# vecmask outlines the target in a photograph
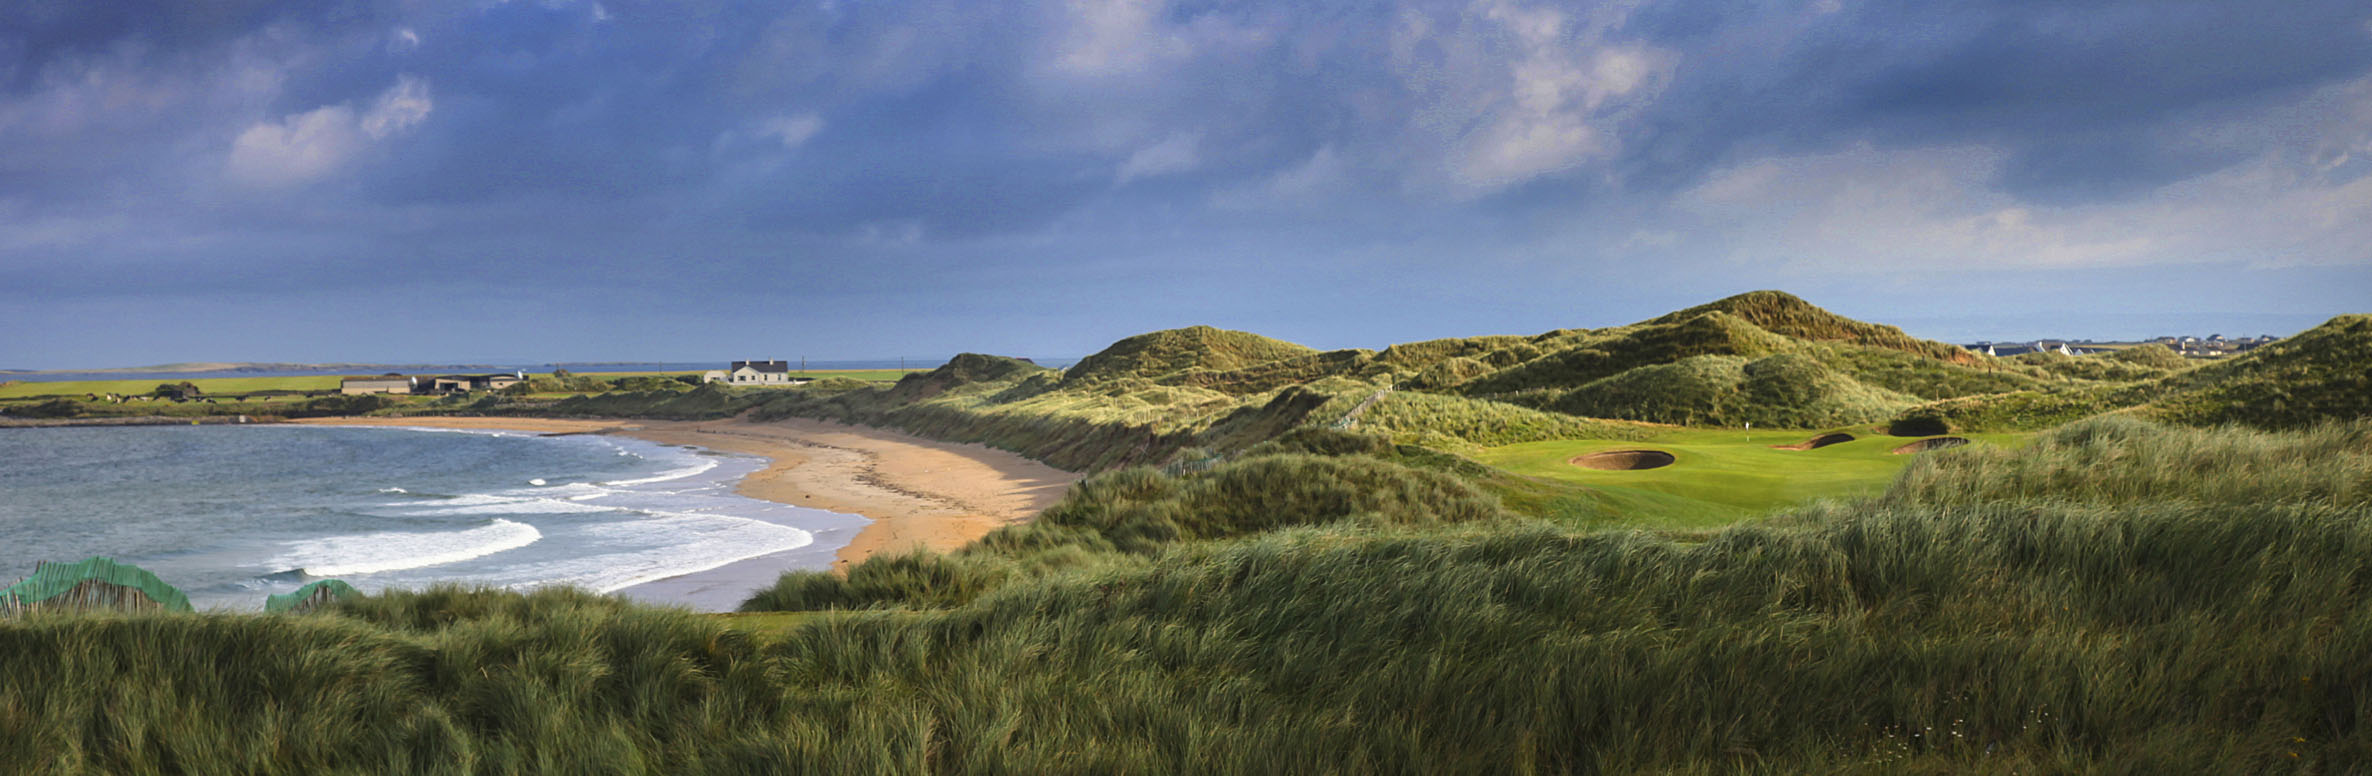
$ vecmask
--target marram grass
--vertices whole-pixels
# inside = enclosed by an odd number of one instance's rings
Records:
[[[1260,519],[1267,530],[1185,536],[1148,555],[991,579],[961,603],[917,601],[907,610],[819,614],[761,633],[722,620],[559,590],[525,594],[451,589],[382,594],[309,615],[52,615],[0,621],[0,762],[17,771],[67,773],[2056,773],[2351,773],[2372,755],[2372,514],[2357,476],[2371,438],[2357,425],[2300,434],[2183,430],[2109,421],[2051,434],[2015,460],[1969,449],[1933,454],[1882,499],[1807,508],[1685,542],[1627,531],[1576,533],[1506,516],[1452,522]],[[1199,481],[1161,483],[1134,474],[1107,503],[1166,503]],[[2211,462],[2186,476],[2169,468],[2198,455]]]

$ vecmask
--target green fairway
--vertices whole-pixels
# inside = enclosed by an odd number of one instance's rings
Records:
[[[1517,474],[1587,486],[1608,511],[1622,516],[1619,524],[1661,528],[1700,528],[1717,526],[1818,499],[1862,497],[1879,493],[1916,454],[1894,455],[1891,451],[1918,439],[1888,436],[1863,429],[1846,430],[1855,440],[1808,450],[1785,450],[1773,446],[1805,442],[1818,432],[1799,432],[1674,429],[1643,441],[1565,440],[1525,443],[1489,448],[1474,456],[1479,461]],[[1674,463],[1659,468],[1632,470],[1597,470],[1570,463],[1577,456],[1615,450],[1653,450],[1672,454]],[[1953,434],[1980,445],[2024,445],[2029,433]]]

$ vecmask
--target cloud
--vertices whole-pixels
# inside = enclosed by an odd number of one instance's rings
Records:
[[[1117,182],[1124,184],[1136,179],[1172,174],[1191,170],[1200,163],[1199,147],[1202,139],[1200,133],[1183,132],[1173,134],[1159,142],[1133,152],[1121,165],[1116,175]]]
[[[370,110],[361,117],[360,125],[365,135],[376,141],[409,129],[425,120],[434,107],[426,82],[408,75],[399,77],[397,83],[378,98]]]
[[[1867,144],[1836,153],[1763,159],[1718,172],[1676,199],[1674,225],[1700,250],[1718,250],[1736,265],[1776,267],[1792,275],[1919,275],[1937,272],[2082,270],[2220,264],[2274,267],[2372,265],[2372,174],[2318,179],[2312,160],[2277,149],[2216,172],[2166,186],[2134,200],[2037,205],[1986,185],[2016,158],[2000,150],[1971,145],[1947,149],[1885,150]]]
[[[1388,253],[1407,294],[1425,294],[1453,273],[1526,289],[1668,273],[1675,302],[1707,284],[1855,275],[1916,279],[1962,267],[2036,278],[2207,265],[2371,267],[2372,54],[2360,0],[2296,0],[2274,13],[2240,2],[1978,0],[1934,6],[1818,0],[1405,0],[1344,4],[1062,0],[785,3],[697,0],[606,9],[590,2],[0,3],[0,235],[0,266],[107,262],[126,271],[220,265],[222,278],[270,274],[265,258],[309,261],[321,278],[390,249],[474,279],[498,255],[507,281],[597,255],[603,283],[664,282],[686,295],[743,293],[752,278],[879,287],[957,267],[1074,279],[1091,260],[1126,298],[1150,255],[1207,270],[1214,256],[1285,257],[1319,279]],[[305,197],[235,197],[241,190],[304,191]]]
[[[1605,10],[1574,16],[1557,7],[1532,7],[1502,0],[1480,0],[1449,17],[1405,11],[1391,41],[1392,64],[1417,102],[1410,138],[1419,156],[1439,158],[1447,183],[1466,196],[1482,194],[1608,157],[1618,150],[1620,133],[1636,109],[1652,102],[1679,60],[1675,53],[1610,37],[1623,15]]]
[[[1220,208],[1234,210],[1255,210],[1281,206],[1307,209],[1323,204],[1324,200],[1347,187],[1351,174],[1348,161],[1331,146],[1322,146],[1299,163],[1258,180],[1218,191],[1212,196],[1212,204]]]
[[[1643,110],[1620,165],[1631,188],[1667,191],[1692,185],[1705,173],[1757,157],[1827,153],[1865,143],[1888,148],[1987,146],[2013,155],[1995,183],[2023,199],[2058,204],[2126,199],[2245,160],[2267,142],[2262,135],[2194,132],[2199,125],[2241,121],[2372,69],[2360,2],[2300,0],[2273,14],[2246,2],[2185,3],[2176,11],[2162,3],[2134,0],[2041,7],[2006,0],[1914,8],[1900,4],[1850,3],[1828,13],[1808,14],[1794,4],[1751,5],[1720,0],[1670,0],[1643,5],[1623,29],[1651,45],[1683,51],[1688,58],[1653,105]]]
[[[272,121],[258,122],[238,134],[231,148],[224,170],[233,179],[258,187],[281,188],[303,184],[327,176],[375,141],[380,141],[408,130],[426,120],[434,106],[425,81],[405,75],[373,102],[369,109],[359,114],[345,104],[325,106]]]
[[[821,117],[812,113],[791,116],[778,116],[761,121],[756,133],[776,140],[786,149],[796,148],[805,143],[823,129],[825,125]]]
[[[1064,74],[1091,78],[1132,74],[1161,62],[1189,56],[1194,46],[1186,37],[1162,25],[1168,3],[1164,0],[1068,0],[1060,4],[1059,17],[1065,28],[1055,47],[1052,60],[1056,69]]]

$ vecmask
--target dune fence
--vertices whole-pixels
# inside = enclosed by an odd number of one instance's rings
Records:
[[[78,611],[101,610],[134,611],[194,611],[184,593],[145,570],[129,564],[120,564],[109,558],[95,556],[76,563],[38,562],[32,575],[0,591],[0,616],[15,616],[40,611]]]

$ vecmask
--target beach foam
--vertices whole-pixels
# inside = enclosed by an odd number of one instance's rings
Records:
[[[766,521],[715,514],[661,513],[642,520],[607,523],[587,527],[587,533],[620,545],[651,547],[642,551],[584,556],[521,569],[522,574],[539,579],[536,584],[571,584],[606,593],[647,582],[711,569],[747,559],[795,549],[812,544],[816,537],[809,531]]]
[[[320,577],[375,573],[448,564],[528,546],[543,536],[534,526],[497,518],[486,526],[458,531],[434,532],[380,532],[287,542],[286,552],[271,562],[278,567],[300,569],[309,576]]]
[[[600,484],[621,487],[652,484],[696,476],[715,469],[719,463],[713,458],[700,461],[696,464],[648,477],[632,479],[607,481]]]

